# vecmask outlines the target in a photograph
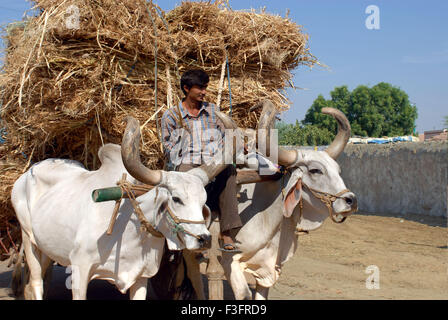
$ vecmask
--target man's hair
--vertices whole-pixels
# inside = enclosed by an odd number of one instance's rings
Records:
[[[185,92],[184,86],[185,86],[189,89],[190,89],[195,85],[202,87],[207,85],[209,82],[209,78],[208,74],[204,71],[200,69],[196,69],[194,70],[189,70],[184,73],[183,74],[180,81],[180,85],[182,90],[185,95],[187,95],[186,90]]]

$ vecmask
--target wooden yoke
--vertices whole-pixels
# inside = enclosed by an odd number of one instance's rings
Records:
[[[239,170],[241,171],[237,171],[237,176],[236,180],[238,185],[244,184],[255,183],[259,182],[272,181],[280,179],[282,175],[281,171],[271,175],[261,175],[256,171],[258,170]]]
[[[111,201],[118,200],[122,198],[129,198],[129,196],[121,187],[117,186],[116,187],[102,188],[93,190],[92,194],[92,198],[94,202],[98,202]],[[237,185],[252,183],[277,180],[283,175],[279,172],[272,175],[261,175],[255,170],[241,170],[237,172]],[[131,190],[135,197],[138,197],[151,190],[154,186],[144,184],[142,185],[132,185]]]

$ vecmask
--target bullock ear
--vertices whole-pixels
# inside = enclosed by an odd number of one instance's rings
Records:
[[[206,222],[205,224],[207,229],[209,229],[211,224],[211,211],[207,205],[205,204],[202,210],[203,215],[204,219]]]
[[[168,204],[168,200],[166,198],[165,200],[161,202],[159,206],[157,211],[157,215],[159,215],[163,214],[166,210]]]
[[[155,190],[154,204],[154,209],[157,209],[157,215],[159,215],[165,211],[168,204],[168,200],[170,199],[170,193],[167,189],[158,187],[156,187]]]
[[[164,233],[165,238],[168,249],[172,251],[177,251],[182,250],[186,247],[181,243],[180,243],[178,238],[175,234],[177,233],[173,233],[171,227],[168,227],[168,233]],[[168,204],[168,199],[164,200],[166,201],[163,201],[158,210],[158,215],[160,215],[164,214],[169,215],[168,212],[164,213],[166,211]],[[161,231],[160,228],[159,231]]]
[[[298,180],[295,185],[291,188],[290,188],[288,193],[284,201],[283,214],[285,217],[289,218],[292,214],[295,208],[300,201],[302,196],[302,186],[301,179],[298,179]]]

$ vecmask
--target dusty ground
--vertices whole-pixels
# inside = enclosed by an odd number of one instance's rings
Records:
[[[336,225],[328,219],[320,229],[299,238],[299,247],[293,258],[286,263],[279,281],[270,291],[269,299],[448,299],[448,232],[446,219],[413,215],[391,217],[386,215],[357,214],[349,218],[341,225]],[[89,286],[88,299],[125,299],[128,297],[119,293],[107,282],[95,280]],[[71,299],[70,291],[65,288],[65,282],[68,276],[64,268],[56,267],[48,299]],[[9,284],[11,272],[3,261],[0,265],[0,300],[14,299],[10,294]],[[366,273],[366,267],[375,265],[379,273],[379,289],[366,289],[366,280],[372,273]],[[225,298],[232,299],[232,294],[226,289]]]
[[[393,217],[369,215],[354,215],[339,226],[328,219],[320,229],[299,238],[299,247],[294,256],[285,266],[281,277],[270,293],[270,299],[448,299],[448,239],[446,219],[415,216]],[[379,289],[366,289],[366,281],[372,272],[366,273],[366,267],[376,265],[379,271]]]

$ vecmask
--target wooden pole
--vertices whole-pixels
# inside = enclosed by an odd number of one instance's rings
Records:
[[[220,263],[218,260],[218,256],[220,255],[218,238],[220,234],[220,227],[218,219],[214,219],[209,229],[212,236],[212,245],[209,251],[209,261],[206,272],[208,278],[209,294],[209,300],[223,300],[223,286],[224,272]]]

